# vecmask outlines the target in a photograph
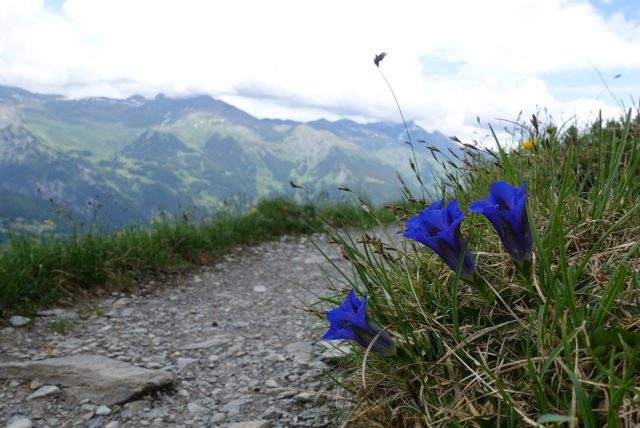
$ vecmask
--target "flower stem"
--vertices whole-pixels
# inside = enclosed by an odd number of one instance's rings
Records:
[[[482,277],[476,272],[475,272],[470,280],[466,280],[473,288],[484,296],[488,301],[491,305],[495,300],[495,296],[487,285]]]

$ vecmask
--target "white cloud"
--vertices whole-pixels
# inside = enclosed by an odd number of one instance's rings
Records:
[[[59,14],[45,9],[41,0],[4,0],[0,5],[0,84],[13,84],[37,91],[59,92],[72,96],[104,95],[121,97],[139,93],[149,96],[161,91],[172,95],[206,93],[232,101],[258,115],[313,119],[322,116],[399,120],[395,104],[371,59],[382,50],[390,53],[381,66],[394,88],[406,114],[428,127],[450,134],[472,137],[478,115],[486,122],[496,117],[514,118],[523,109],[529,114],[545,106],[555,117],[588,116],[601,108],[617,114],[614,103],[564,95],[560,102],[544,79],[548,73],[570,73],[591,69],[590,61],[606,74],[624,67],[639,82],[640,78],[640,25],[619,14],[604,19],[588,2],[575,0],[454,1],[448,2],[357,0],[346,2],[334,0],[300,2],[295,0],[214,2],[191,0],[67,0]],[[592,86],[600,81],[594,71]]]

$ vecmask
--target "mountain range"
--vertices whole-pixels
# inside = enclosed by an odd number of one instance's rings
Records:
[[[99,98],[68,99],[62,96],[35,94],[19,88],[0,86],[0,227],[6,228],[17,221],[36,223],[55,217],[66,216],[82,222],[103,218],[113,227],[149,220],[161,212],[174,214],[196,207],[207,212],[217,211],[229,203],[248,208],[260,198],[281,195],[316,201],[333,198],[340,194],[338,187],[347,187],[375,203],[398,198],[400,194],[397,172],[410,179],[413,173],[408,169],[411,152],[403,124],[386,122],[358,123],[350,120],[301,122],[273,119],[259,119],[225,102],[206,96],[171,98],[161,94],[150,100],[138,95],[123,99]],[[430,133],[409,121],[408,127],[413,141],[424,141],[442,151],[459,151],[459,146],[441,133]],[[429,182],[438,165],[428,157],[428,151],[418,145],[416,149],[424,182]],[[292,188],[290,181],[303,186],[304,190]]]

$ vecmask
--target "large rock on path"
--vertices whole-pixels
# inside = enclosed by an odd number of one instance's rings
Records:
[[[36,361],[0,363],[0,379],[36,379],[45,384],[58,385],[65,387],[65,391],[80,400],[89,399],[95,403],[109,405],[122,403],[142,394],[158,389],[173,382],[175,377],[172,373],[162,370],[152,370],[138,367],[120,361],[97,355],[75,355],[70,357],[53,358]]]

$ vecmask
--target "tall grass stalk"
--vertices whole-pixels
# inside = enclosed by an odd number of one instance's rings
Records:
[[[420,190],[422,194],[422,198],[425,199],[425,187],[420,170],[420,166],[416,154],[413,142],[400,104],[393,88],[380,67],[380,61],[382,61],[387,54],[382,52],[381,56],[377,56],[374,62],[379,72],[390,92],[393,98],[399,113],[400,114],[407,138],[407,142],[411,149],[413,159],[410,161],[410,165],[420,186]]]

